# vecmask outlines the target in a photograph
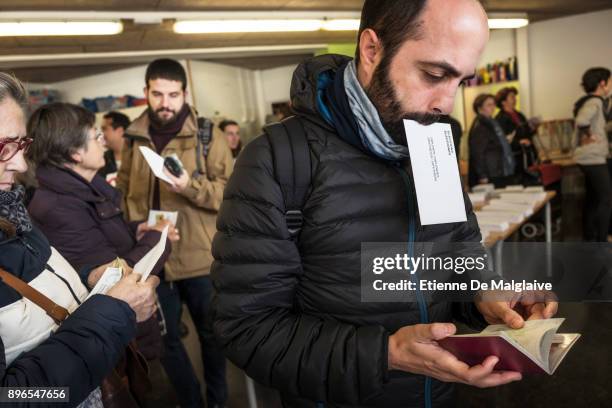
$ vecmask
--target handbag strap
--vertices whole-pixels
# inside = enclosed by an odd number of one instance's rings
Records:
[[[0,279],[6,284],[12,288],[25,298],[28,299],[41,308],[59,325],[68,317],[69,313],[65,308],[57,304],[22,280],[1,268],[0,269]]]

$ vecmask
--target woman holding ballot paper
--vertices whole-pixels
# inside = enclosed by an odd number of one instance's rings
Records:
[[[109,185],[97,172],[104,164],[104,147],[102,134],[94,128],[95,116],[80,106],[62,103],[54,103],[39,108],[32,115],[28,123],[28,135],[34,140],[27,157],[37,166],[36,173],[39,186],[29,206],[29,210],[34,222],[58,250],[79,273],[84,284],[92,289],[110,264],[119,257],[125,274],[158,243],[164,228],[168,226],[168,237],[172,240],[178,240],[178,231],[165,220],[149,227],[146,222],[127,223],[120,208],[121,197],[119,192]],[[148,360],[157,359],[161,353],[162,343],[157,319],[152,318],[138,326],[137,342],[140,350]],[[170,245],[166,245],[165,250],[153,269],[152,274],[158,275],[170,252]]]
[[[15,176],[28,170],[23,155],[33,141],[26,137],[25,121],[27,106],[27,95],[21,83],[9,74],[0,73],[0,385],[5,391],[19,387],[55,387],[54,401],[61,402],[66,406],[100,407],[102,396],[99,387],[105,377],[110,374],[135,332],[136,322],[148,320],[155,311],[155,289],[159,281],[155,276],[139,283],[136,275],[123,278],[104,295],[97,295],[87,298],[88,292],[77,273],[32,222],[23,204],[24,188],[15,184]],[[74,239],[80,240],[88,237],[81,236]]]

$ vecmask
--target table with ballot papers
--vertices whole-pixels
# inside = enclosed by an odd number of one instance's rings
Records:
[[[503,274],[502,259],[503,243],[516,232],[536,214],[544,208],[545,212],[545,232],[546,242],[552,242],[551,200],[556,196],[556,191],[545,191],[542,186],[525,187],[521,185],[507,187],[503,189],[495,189],[493,183],[475,186],[472,193],[468,194],[473,205],[475,214],[481,231],[483,246],[494,251],[494,268],[499,275]]]
[[[550,207],[550,203],[557,193],[553,191],[545,191],[542,186],[525,187],[521,185],[515,186],[509,186],[503,189],[497,189],[491,184],[474,186],[472,193],[468,194],[474,208],[476,217],[481,231],[483,243],[486,247],[493,247],[500,241],[504,241],[515,233],[535,214],[545,207],[546,212],[545,217],[546,242],[552,242]]]

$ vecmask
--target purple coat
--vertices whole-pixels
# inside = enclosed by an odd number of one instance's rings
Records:
[[[66,168],[44,166],[37,169],[36,174],[39,185],[28,207],[32,220],[43,232],[50,242],[82,276],[82,280],[86,285],[88,271],[98,266],[112,261],[118,257],[124,258],[131,267],[138,261],[159,241],[160,233],[156,231],[149,231],[137,242],[135,235],[137,222],[127,224],[120,208],[121,196],[119,192],[108,184],[97,174],[90,183],[74,172]],[[170,245],[167,245],[165,254],[155,268],[153,274],[159,274],[170,251]]]
[[[121,194],[97,174],[90,183],[70,169],[51,166],[42,166],[37,169],[36,174],[39,185],[29,205],[28,209],[33,222],[40,228],[52,246],[58,250],[79,273],[83,282],[87,286],[87,276],[93,268],[112,261],[118,257],[123,258],[131,267],[137,262],[159,241],[161,233],[157,231],[149,231],[137,242],[135,234],[138,223],[127,223],[120,208]],[[161,343],[160,333],[154,318],[139,325],[137,337],[140,348],[147,358],[156,358],[159,354]],[[165,252],[151,273],[159,275],[170,253],[171,245],[167,242]]]

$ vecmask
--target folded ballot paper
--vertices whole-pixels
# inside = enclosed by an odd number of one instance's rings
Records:
[[[146,281],[158,261],[161,257],[165,249],[168,231],[168,226],[166,226],[162,232],[160,239],[156,245],[134,266],[133,273],[137,273],[141,274],[141,282]],[[123,276],[122,262],[117,258],[109,267],[107,267],[103,274],[89,294],[88,298],[97,294],[106,294]]]
[[[565,319],[561,318],[526,321],[524,327],[520,329],[512,329],[505,325],[490,325],[480,333],[451,336],[437,342],[440,346],[453,354],[460,360],[471,366],[480,364],[489,356],[496,356],[500,359],[495,368],[497,370],[507,370],[520,372],[526,374],[547,374],[552,375],[569,351],[579,338],[581,334],[557,333],[559,328]]]
[[[144,146],[140,146],[139,148],[142,154],[155,176],[160,179],[174,186],[174,184],[170,178],[163,172],[164,168],[164,158],[148,147]]]

